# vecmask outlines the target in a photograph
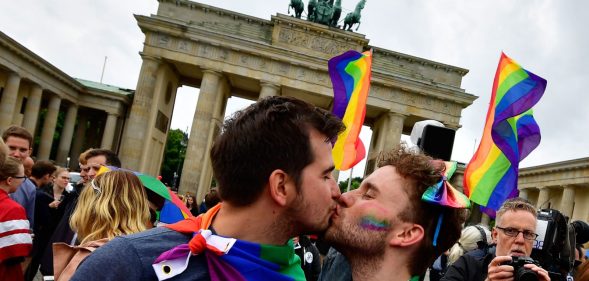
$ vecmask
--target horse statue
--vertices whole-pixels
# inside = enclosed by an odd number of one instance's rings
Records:
[[[333,7],[333,15],[329,23],[329,26],[333,27],[337,27],[338,22],[341,15],[342,8],[341,5],[341,0],[336,0],[335,3],[335,5]]]
[[[291,7],[292,8],[294,9],[295,17],[300,19],[303,11],[304,9],[304,4],[302,0],[291,0],[288,9],[288,14],[290,14]]]
[[[366,0],[360,0],[360,1],[356,6],[356,7],[354,11],[355,12],[349,13],[345,16],[343,29],[346,30],[351,31],[353,25],[357,23],[358,23],[358,27],[357,25],[356,30],[357,31],[360,25],[361,11],[364,8]]]
[[[334,1],[332,0],[331,1],[325,0],[319,0],[315,8],[314,9],[314,13],[313,22],[326,25],[329,25],[330,22],[334,11],[332,2]]]
[[[315,9],[317,5],[317,0],[311,0],[308,2],[307,13],[307,20],[313,22],[315,21]]]

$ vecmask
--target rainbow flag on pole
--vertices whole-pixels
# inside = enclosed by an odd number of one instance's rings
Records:
[[[341,118],[346,126],[346,130],[340,134],[333,148],[332,153],[336,169],[341,170],[347,170],[351,168],[363,159],[366,155],[366,151],[364,146],[359,137],[359,134],[364,121],[366,110],[366,103],[370,87],[372,55],[372,50],[361,53],[351,50],[343,54],[330,59],[328,63],[328,67],[334,91],[334,100],[333,113],[337,116]]]
[[[496,73],[490,102],[481,143],[473,157],[467,166],[464,175],[464,192],[474,202],[482,206],[487,210],[497,210],[506,199],[517,196],[518,171],[519,162],[540,144],[540,130],[533,117],[531,108],[539,101],[545,90],[547,81],[523,68],[513,60],[502,53]]]

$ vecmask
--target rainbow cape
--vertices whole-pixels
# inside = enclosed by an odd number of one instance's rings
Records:
[[[343,54],[330,59],[328,63],[329,74],[332,82],[334,93],[334,99],[333,114],[341,118],[346,127],[345,131],[339,135],[332,150],[335,168],[339,170],[348,170],[362,160],[366,155],[365,147],[359,137],[359,134],[364,121],[366,109],[366,103],[369,92],[371,76],[372,50],[361,53],[351,50]]]
[[[168,224],[177,222],[193,216],[181,199],[161,182],[161,181],[154,177],[138,172],[124,169],[112,166],[101,166],[100,170],[97,173],[97,175],[114,170],[120,170],[130,172],[134,174],[138,177],[145,188],[152,191],[163,199],[163,206],[158,211],[158,221]]]
[[[466,168],[464,175],[464,192],[473,202],[486,207],[487,211],[497,210],[506,199],[517,196],[518,170],[519,164],[540,142],[540,130],[533,117],[532,106],[536,104],[542,96],[548,81],[524,69],[513,60],[502,53],[496,73],[490,102],[481,143]]]
[[[191,255],[205,254],[210,277],[212,281],[239,281],[272,280],[283,281],[306,280],[300,264],[300,260],[294,251],[294,246],[291,239],[286,245],[280,246],[264,245],[231,238],[223,237],[215,234],[209,229],[213,218],[221,208],[222,202],[198,217],[193,217],[175,224],[164,226],[173,230],[183,233],[189,233],[194,235],[188,244],[183,244],[161,254],[152,265],[159,280],[166,280],[184,272],[188,265]]]

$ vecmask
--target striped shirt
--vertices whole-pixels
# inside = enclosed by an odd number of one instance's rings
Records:
[[[29,221],[27,220],[24,208],[8,197],[7,191],[0,189],[0,279],[5,280],[12,280],[17,276],[22,276],[21,268],[19,263],[6,262],[7,260],[29,256],[32,246],[32,240],[29,228]]]

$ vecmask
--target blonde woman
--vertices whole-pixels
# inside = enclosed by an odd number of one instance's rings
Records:
[[[463,229],[461,235],[457,243],[455,243],[449,251],[448,262],[448,266],[452,264],[465,253],[478,249],[482,250],[480,254],[482,256],[484,256],[486,248],[491,241],[491,234],[489,230],[484,226],[478,225],[473,226],[469,226]]]
[[[54,266],[55,280],[69,280],[75,271],[80,262],[95,249],[117,236],[141,232],[151,227],[150,220],[149,204],[145,190],[139,179],[132,173],[125,171],[111,171],[96,176],[81,193],[78,203],[70,221],[71,228],[77,232],[77,239],[81,242],[80,246],[72,248],[62,243],[54,244]]]

